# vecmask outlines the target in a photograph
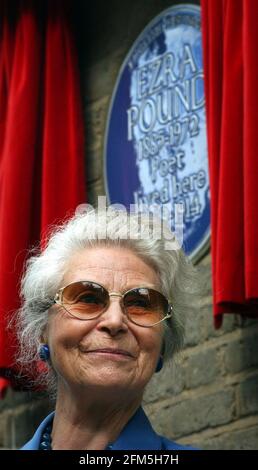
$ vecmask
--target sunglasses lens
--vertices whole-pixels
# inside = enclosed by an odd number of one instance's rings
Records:
[[[69,285],[62,290],[62,298],[61,302],[64,308],[73,316],[82,320],[89,320],[97,317],[106,310],[109,303],[109,293],[104,287],[96,283],[88,281],[78,281]],[[165,296],[156,290],[142,287],[129,290],[125,294],[122,301],[123,309],[126,314],[131,321],[141,326],[151,326],[161,321],[168,312],[169,303]]]
[[[157,323],[164,318],[168,311],[168,300],[159,292],[152,289],[146,288],[137,288],[131,290],[125,294],[124,299],[124,307],[129,318],[135,323],[142,326],[149,326]]]
[[[109,297],[107,291],[101,286],[95,283],[84,281],[79,281],[81,282],[76,282],[69,285],[63,290],[62,302],[67,310],[73,315],[78,318],[85,319],[89,319],[94,318],[103,311],[106,307],[108,303]]]

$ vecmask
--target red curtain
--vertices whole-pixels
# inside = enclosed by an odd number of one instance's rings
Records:
[[[201,0],[206,103],[211,196],[212,261],[215,327],[220,327],[224,313],[238,313],[248,316],[258,316],[258,167],[257,148],[258,96],[258,57],[257,53],[258,35],[258,0]]]
[[[48,227],[72,213],[78,204],[85,202],[85,186],[82,106],[79,90],[79,75],[76,51],[71,21],[71,6],[69,1],[50,0],[47,2],[23,0],[9,1],[1,1],[0,22],[0,267],[0,375],[0,393],[3,393],[10,381],[16,347],[15,334],[6,328],[7,323],[19,306],[19,283],[23,267],[29,248],[43,240]]]

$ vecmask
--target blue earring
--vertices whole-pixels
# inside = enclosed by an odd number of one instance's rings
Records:
[[[50,350],[48,345],[46,344],[42,344],[44,345],[41,345],[39,352],[39,356],[41,360],[47,362],[50,357]]]
[[[164,357],[160,356],[157,364],[155,372],[157,373],[162,369],[163,365],[163,358]]]

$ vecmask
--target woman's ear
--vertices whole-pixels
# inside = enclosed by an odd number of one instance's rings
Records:
[[[46,325],[40,337],[40,342],[43,344],[48,343],[48,325]]]
[[[47,342],[47,336],[44,334],[43,333],[40,337],[40,342],[43,344],[47,344],[48,340]]]
[[[49,361],[50,357],[50,351],[48,343],[48,325],[46,325],[40,337],[40,347],[38,352],[39,356],[40,359],[45,362]]]

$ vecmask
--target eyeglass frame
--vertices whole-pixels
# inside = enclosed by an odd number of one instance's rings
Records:
[[[167,300],[168,304],[168,312],[162,319],[155,323],[150,325],[141,325],[132,320],[128,314],[124,311],[123,304],[121,306],[121,300],[119,303],[122,311],[131,322],[138,326],[145,328],[149,328],[155,326],[168,319],[171,318],[173,309],[171,300],[167,298],[164,294],[156,289],[153,289],[146,286],[141,286],[133,287],[129,289],[125,292],[123,294],[115,291],[110,292],[102,285],[95,281],[85,280],[79,280],[68,284],[60,288],[57,292],[54,297],[54,303],[61,306],[70,316],[79,320],[80,321],[87,321],[94,320],[98,318],[107,310],[110,305],[110,297],[120,297],[122,300],[126,294],[135,289],[149,289],[157,292],[163,296]],[[92,318],[79,318],[71,313],[62,303],[62,297],[64,289],[73,284],[78,282],[87,282],[91,283],[96,284],[104,289],[108,293],[109,297],[109,301],[105,309],[96,316]]]

